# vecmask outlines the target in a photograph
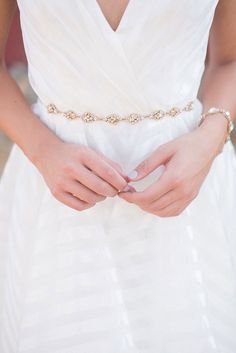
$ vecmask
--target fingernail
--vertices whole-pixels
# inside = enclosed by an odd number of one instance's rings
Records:
[[[136,192],[136,189],[132,186],[130,186],[129,192]]]
[[[128,174],[128,176],[131,180],[132,179],[136,178],[138,176],[138,172],[135,170],[134,170],[132,171]]]
[[[128,185],[122,190],[120,191],[125,192],[130,190],[130,186]]]

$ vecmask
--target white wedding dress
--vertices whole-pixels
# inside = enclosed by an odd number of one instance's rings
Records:
[[[108,198],[85,211],[79,212],[63,204],[53,197],[42,176],[18,146],[14,144],[1,178],[0,191],[0,353],[236,353],[236,155],[232,142],[228,140],[223,150],[215,159],[198,195],[180,215],[175,217],[161,217],[148,213],[118,197]],[[64,141],[83,144],[103,153],[116,162],[128,173],[160,145],[191,131],[197,127],[203,107],[197,96],[203,70],[210,28],[218,0],[130,0],[116,32],[111,28],[95,0],[18,0],[24,43],[28,61],[29,79],[39,99],[31,107],[36,116],[40,119]],[[175,118],[167,117],[158,121],[147,119],[134,125],[124,122],[114,125],[104,122],[84,122],[78,119],[70,120],[47,112],[47,104],[54,103],[62,111],[72,110],[79,113],[90,111],[98,115],[113,113],[125,114],[134,112],[147,113],[160,108],[166,109],[194,100],[194,109]],[[159,177],[159,168],[141,181],[132,184],[140,191]]]

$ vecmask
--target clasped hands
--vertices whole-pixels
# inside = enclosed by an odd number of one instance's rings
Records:
[[[215,157],[222,151],[227,130],[226,119],[208,118],[202,125],[192,131],[159,146],[144,160],[135,168],[137,176],[132,178],[128,175],[124,175],[119,164],[113,161],[101,153],[96,151],[89,147],[73,143],[67,143],[57,138],[50,141],[41,148],[38,157],[35,161],[35,165],[41,173],[53,196],[61,202],[75,210],[82,211],[93,206],[98,202],[103,201],[108,196],[112,197],[117,196],[128,202],[136,205],[147,212],[163,217],[178,216],[198,194],[202,184],[208,173]],[[142,191],[136,191],[134,186],[129,186],[129,182],[135,182],[145,177],[161,165],[165,167],[160,177]],[[211,131],[214,126],[214,135]]]
[[[147,212],[163,217],[177,216],[196,198],[216,156],[221,153],[224,143],[224,130],[216,130],[214,136],[209,128],[213,120],[201,128],[194,130],[160,146],[138,165],[127,179],[128,182],[132,181],[137,181],[145,177],[161,165],[165,165],[165,169],[161,176],[152,184],[142,191],[138,192],[131,188],[131,190],[126,192],[119,192],[118,196],[130,203],[134,203],[142,209]],[[131,178],[131,174],[137,174],[136,177]]]

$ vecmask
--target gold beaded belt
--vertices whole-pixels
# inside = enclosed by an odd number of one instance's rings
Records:
[[[193,109],[193,101],[189,101],[183,108],[173,107],[166,111],[160,109],[152,112],[150,114],[144,115],[136,113],[132,113],[125,116],[121,116],[117,114],[110,114],[104,117],[100,117],[90,112],[85,112],[79,115],[73,111],[62,112],[57,108],[55,104],[51,103],[47,105],[47,109],[48,113],[53,114],[62,114],[66,118],[70,120],[79,119],[85,122],[99,121],[103,121],[107,122],[111,124],[116,124],[121,121],[126,121],[132,124],[134,124],[144,119],[150,119],[159,120],[165,117],[174,117],[178,116],[181,112],[185,111],[189,111]]]

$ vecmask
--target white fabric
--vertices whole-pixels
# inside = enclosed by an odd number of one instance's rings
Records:
[[[210,353],[236,353],[236,345],[236,156],[232,141],[228,141],[221,154],[216,157],[196,199],[179,216],[166,218],[149,214],[117,197],[108,199],[81,213],[69,208],[54,198],[36,167],[30,162],[17,145],[13,147],[2,176],[0,187],[0,353],[7,353]],[[119,163],[127,173],[160,145],[196,128],[202,111],[202,104],[196,97],[202,75],[209,33],[217,0],[131,0],[116,32],[111,29],[95,0],[18,0],[25,48],[29,64],[29,79],[39,99],[32,107],[35,115],[65,141],[83,144],[102,152]],[[61,116],[47,114],[46,105],[53,102],[62,110],[92,111],[97,114],[142,112],[147,113],[158,108],[166,109],[175,105],[180,106],[194,99],[194,111],[182,113],[177,119],[168,118],[158,121],[146,120],[135,125],[124,123],[113,126],[101,122],[86,124],[78,120],[70,121]],[[153,182],[161,171],[161,167],[142,181],[133,184],[139,190]]]

